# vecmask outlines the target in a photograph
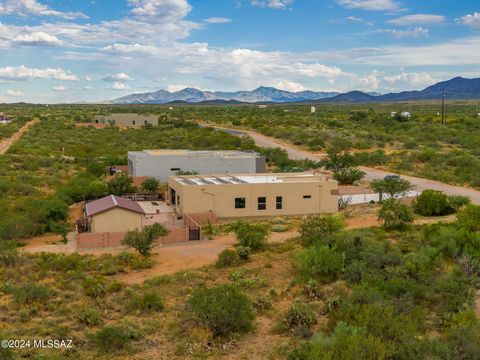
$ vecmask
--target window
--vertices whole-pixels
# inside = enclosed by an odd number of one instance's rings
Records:
[[[144,125],[147,125],[148,123],[148,121],[146,119],[144,122]]]
[[[282,196],[277,196],[276,199],[276,208],[277,210],[281,210],[283,207],[283,200]]]
[[[246,199],[244,198],[235,198],[235,209],[245,209],[246,205]]]
[[[134,119],[132,122],[132,125],[136,125],[136,123]]]
[[[180,168],[171,168],[170,171],[180,171]]]
[[[266,210],[266,197],[258,197],[258,210]]]
[[[311,195],[304,195],[303,198],[306,199],[311,199]]]

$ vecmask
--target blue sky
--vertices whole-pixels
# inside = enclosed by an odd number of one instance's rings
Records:
[[[293,91],[305,90],[346,91],[355,89],[382,92],[421,89],[435,82],[457,76],[480,77],[480,1],[474,0],[220,0],[0,0],[0,102],[28,101],[49,103],[113,99],[134,92],[148,92],[160,89],[178,90],[188,86],[211,90],[250,90],[262,85]]]

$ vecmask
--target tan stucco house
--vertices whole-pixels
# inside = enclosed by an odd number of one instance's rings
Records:
[[[100,199],[86,203],[84,211],[87,221],[89,231],[93,233],[124,232],[136,229],[142,230],[145,216],[143,209],[136,202],[123,198],[114,195],[110,195]]]
[[[148,115],[132,113],[115,113],[117,114],[105,115],[99,115],[95,116],[95,124],[106,124],[129,127],[141,127],[147,125],[158,126],[158,115]]]
[[[233,218],[271,216],[286,216],[329,213],[336,213],[338,209],[338,183],[323,174],[303,173],[267,173],[269,174],[203,175],[181,176],[170,176],[168,183],[168,203],[173,206],[177,215],[203,213],[210,212],[221,218]]]

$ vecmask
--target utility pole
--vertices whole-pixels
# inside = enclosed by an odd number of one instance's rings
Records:
[[[446,117],[445,110],[445,101],[446,95],[445,91],[443,91],[442,102],[442,125],[445,125],[445,115]]]

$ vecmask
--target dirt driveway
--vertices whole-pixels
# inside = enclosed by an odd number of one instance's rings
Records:
[[[39,121],[38,119],[35,119],[30,121],[25,124],[15,133],[10,137],[2,140],[1,142],[0,140],[0,155],[1,155],[5,154],[14,143],[27,131],[29,127],[33,125]]]

